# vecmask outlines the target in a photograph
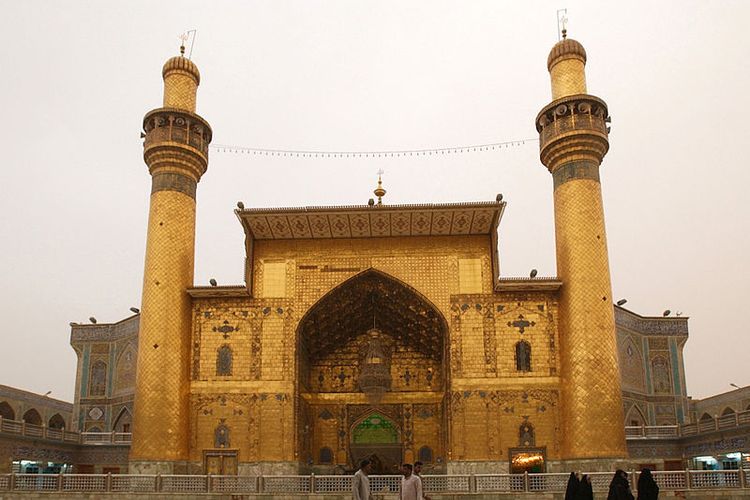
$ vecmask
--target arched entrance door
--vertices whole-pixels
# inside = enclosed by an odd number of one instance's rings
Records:
[[[403,448],[398,427],[394,422],[379,412],[374,412],[360,421],[351,429],[350,436],[351,441],[350,452],[355,464],[364,459],[370,459],[373,465],[373,474],[386,474],[397,473],[403,457]]]
[[[301,320],[297,330],[298,351],[298,405],[300,418],[297,439],[300,459],[318,473],[356,469],[360,460],[374,455],[377,469],[390,472],[394,464],[415,460],[423,447],[431,451],[437,464],[444,463],[446,444],[446,423],[445,394],[448,359],[447,342],[448,326],[442,313],[425,297],[409,285],[380,271],[370,269],[352,277],[330,291],[309,309]]]

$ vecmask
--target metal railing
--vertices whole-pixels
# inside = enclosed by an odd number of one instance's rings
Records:
[[[227,476],[219,475],[129,475],[107,474],[0,474],[0,491],[52,491],[75,492],[169,493],[278,494],[349,494],[352,487],[352,476],[342,475]],[[521,492],[542,493],[557,493],[565,491],[569,473],[552,473],[530,474],[518,474],[432,475],[422,476],[425,492],[454,494],[469,493],[514,493]],[[739,470],[702,471],[691,470],[677,471],[653,471],[654,478],[662,491],[749,489],[748,472]],[[402,477],[395,475],[370,475],[370,487],[373,494],[399,494]],[[588,473],[594,492],[606,492],[614,473],[606,472]],[[632,488],[636,489],[638,473],[629,474]]]
[[[702,433],[731,429],[746,425],[750,425],[750,410],[744,411],[702,420],[697,422],[679,425],[663,426],[625,426],[626,439],[670,439],[688,436],[693,436]]]
[[[96,445],[129,445],[131,442],[131,433],[113,432],[77,432],[41,426],[20,421],[5,419],[0,416],[0,433],[24,436],[69,443]]]
[[[130,445],[132,433],[114,432],[77,432],[40,426],[20,421],[5,419],[0,416],[0,433],[13,434],[62,442],[93,445]],[[687,424],[666,426],[625,426],[626,439],[632,440],[643,439],[671,439],[696,435],[700,433],[731,429],[750,424],[750,410]]]

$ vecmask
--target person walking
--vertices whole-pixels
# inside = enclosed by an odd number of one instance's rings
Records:
[[[577,492],[580,485],[580,481],[575,472],[571,472],[567,483],[565,495],[563,500],[575,500],[576,496],[575,496]]]
[[[413,469],[412,464],[405,463],[402,466],[403,477],[401,483],[401,487],[400,500],[423,500],[422,485],[421,480],[418,476],[413,474]]]
[[[642,468],[638,481],[637,500],[658,500],[659,488],[654,479],[651,470],[647,468]]]
[[[610,484],[607,500],[636,500],[630,489],[630,486],[627,478],[627,474],[624,470],[618,469],[615,474]]]
[[[593,500],[593,489],[591,479],[589,475],[585,474],[580,478],[580,482],[577,490],[573,498],[576,500]]]
[[[422,476],[421,474],[423,467],[423,462],[419,461],[414,462],[414,468],[413,473],[417,476],[422,480]],[[432,499],[428,495],[424,494],[424,481],[423,484],[423,500],[430,500]]]
[[[353,500],[370,500],[371,498],[369,480],[368,476],[372,468],[371,460],[365,459],[361,461],[359,470],[354,474],[352,486],[353,497],[352,495]]]

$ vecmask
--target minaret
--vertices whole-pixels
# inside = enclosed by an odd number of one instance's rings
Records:
[[[579,42],[566,38],[563,30],[563,39],[552,48],[547,63],[551,79],[553,101],[542,109],[535,122],[540,136],[540,159],[553,176],[557,270],[562,283],[559,311],[561,378],[562,440],[561,453],[562,459],[588,459],[621,458],[627,456],[610,277],[599,169],[602,160],[608,150],[609,114],[605,101],[587,94],[585,74],[586,52]]]
[[[185,473],[188,455],[189,397],[189,364],[191,329],[191,302],[186,290],[193,285],[196,200],[196,186],[208,165],[208,148],[212,134],[209,124],[195,113],[197,88],[201,79],[196,64],[184,56],[184,46],[180,56],[167,60],[162,71],[164,86],[163,107],[151,111],[144,116],[144,158],[152,178],[140,325],[132,444],[130,454],[130,473]]]

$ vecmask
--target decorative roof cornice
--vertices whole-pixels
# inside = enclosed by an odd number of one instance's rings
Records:
[[[465,202],[463,203],[380,205],[325,206],[266,208],[246,208],[235,211],[249,237],[256,240],[289,239],[323,239],[422,236],[490,235],[496,232],[505,207],[505,202]]]
[[[621,327],[643,335],[675,335],[688,337],[688,317],[654,317],[642,316],[635,313],[620,306],[614,305],[616,327]]]

